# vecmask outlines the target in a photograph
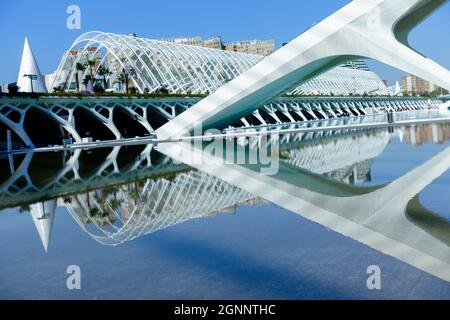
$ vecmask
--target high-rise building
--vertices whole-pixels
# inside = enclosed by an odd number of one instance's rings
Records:
[[[445,143],[445,141],[450,139],[450,127],[440,124],[433,124],[435,125],[423,126],[410,126],[405,129],[405,143],[413,145],[420,145],[424,143],[432,142],[436,144],[441,144]]]
[[[275,50],[275,39],[270,39],[268,40],[248,40],[238,41],[230,43],[225,44],[224,48],[228,51],[241,52],[241,53],[252,54],[258,55],[265,56],[272,54]]]
[[[199,36],[189,37],[172,38],[162,39],[162,41],[170,42],[171,43],[188,45],[205,47],[215,49],[223,49],[229,51],[266,56],[274,52],[275,48],[275,40],[248,40],[238,41],[230,43],[224,44],[220,37],[212,37],[206,40]]]
[[[429,85],[431,84],[427,81],[414,75],[409,74],[401,78],[401,84],[403,92],[405,92],[411,94],[424,94],[429,93],[434,90],[429,90],[435,86],[433,85]]]

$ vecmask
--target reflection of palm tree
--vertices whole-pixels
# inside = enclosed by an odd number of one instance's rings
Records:
[[[76,67],[76,71],[75,78],[76,82],[77,92],[80,92],[79,73],[80,71],[83,72],[86,68],[86,66],[85,65],[81,63],[77,63],[75,69]]]
[[[99,210],[96,208],[90,208],[89,211],[89,215],[92,217],[94,217],[98,215],[99,214]]]
[[[113,199],[110,203],[111,208],[115,211],[119,208],[120,204],[120,201],[116,199]]]
[[[19,213],[30,212],[31,210],[30,206],[28,205],[21,205],[18,210]]]
[[[86,201],[88,208],[91,208],[90,197],[89,192],[87,192],[86,195]]]

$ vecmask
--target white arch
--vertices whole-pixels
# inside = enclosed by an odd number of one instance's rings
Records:
[[[410,48],[406,39],[409,31],[448,0],[355,0],[313,27],[224,86],[167,124],[157,130],[158,136],[163,139],[178,135],[193,129],[193,125],[201,123],[205,129],[209,127],[219,127],[235,121],[297,84],[303,83],[316,76],[346,61],[361,57],[374,59],[421,77],[444,88],[450,89],[450,72],[441,66]]]

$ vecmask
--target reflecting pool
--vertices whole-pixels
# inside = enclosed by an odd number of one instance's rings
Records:
[[[26,153],[0,159],[0,253],[0,298],[111,299],[355,299],[450,298],[450,221],[450,123],[440,122],[406,127],[304,132],[277,135],[266,140],[272,156],[277,150],[276,172],[268,175],[261,174],[261,169],[269,164],[258,161],[251,163],[221,162],[231,151],[225,148],[223,153],[207,153],[208,146],[193,147],[190,142],[43,153]],[[260,139],[233,138],[233,158],[250,158],[263,147]],[[67,267],[71,265],[80,266],[82,290],[67,290]],[[367,268],[372,265],[380,266],[382,290],[369,290],[367,286]],[[209,160],[192,164],[186,161],[188,155]]]

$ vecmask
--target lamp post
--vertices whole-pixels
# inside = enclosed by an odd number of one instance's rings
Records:
[[[28,77],[30,79],[31,89],[31,93],[33,93],[34,92],[33,87],[33,80],[37,80],[37,75],[33,74],[25,74],[24,77]]]

